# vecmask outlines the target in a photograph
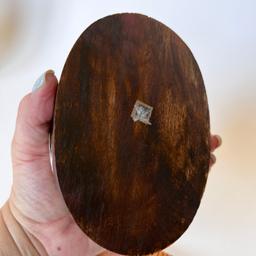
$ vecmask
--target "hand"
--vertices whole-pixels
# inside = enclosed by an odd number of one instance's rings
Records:
[[[5,206],[9,212],[20,225],[40,255],[88,255],[97,255],[105,250],[96,244],[86,236],[74,221],[65,203],[58,186],[58,182],[52,170],[50,161],[49,142],[49,134],[52,118],[57,85],[57,79],[52,71],[48,71],[37,81],[41,86],[24,97],[19,106],[15,132],[12,143],[13,184],[10,197]],[[221,143],[220,136],[211,136],[210,141],[212,153]],[[216,162],[215,156],[211,154],[210,167]],[[106,255],[116,255],[109,252]]]
[[[35,86],[41,85],[41,88],[34,88],[35,90],[24,97],[19,106],[15,132],[12,143],[13,184],[10,197],[7,205],[11,213],[25,231],[32,241],[40,255],[87,255],[96,255],[104,250],[85,235],[76,224],[69,211],[58,187],[58,183],[52,171],[49,154],[49,131],[53,114],[54,103],[57,85],[57,79],[52,71],[49,71],[40,77]]]
[[[220,136],[218,135],[211,135],[210,140],[210,142],[211,154],[209,168],[210,166],[210,170],[211,168],[216,162],[216,158],[214,154],[213,153],[215,150],[216,149],[221,146],[222,142],[222,140]]]

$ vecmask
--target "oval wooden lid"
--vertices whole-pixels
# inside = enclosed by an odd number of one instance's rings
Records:
[[[79,38],[69,54],[62,73],[56,99],[52,143],[54,154],[54,162],[61,190],[67,205],[81,229],[92,239],[104,248],[121,254],[142,255],[156,252],[173,243],[185,232],[192,220],[199,206],[206,183],[210,156],[209,141],[209,118],[207,98],[202,77],[198,66],[190,50],[180,38],[170,29],[158,21],[140,14],[116,14],[99,20],[86,29]]]

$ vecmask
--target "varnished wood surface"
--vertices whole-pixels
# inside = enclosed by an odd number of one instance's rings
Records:
[[[99,20],[84,31],[70,52],[62,73],[56,99],[52,142],[55,166],[65,201],[78,224],[87,235],[103,247],[121,254],[134,255],[144,255],[159,251],[176,241],[185,231],[191,222],[199,206],[206,182],[210,155],[209,144],[209,117],[207,99],[203,81],[199,68],[191,52],[182,40],[171,30],[160,22],[142,15],[134,14],[118,14]],[[150,119],[151,125],[140,122],[134,122],[130,115],[137,99],[153,107],[152,115]]]
[[[171,255],[166,253],[162,251],[161,252],[157,252],[153,254],[147,255],[145,256],[173,256]],[[113,254],[113,253],[106,251],[102,253],[97,256],[112,256]]]

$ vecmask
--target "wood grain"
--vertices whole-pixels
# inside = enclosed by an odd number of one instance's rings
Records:
[[[161,252],[157,252],[153,254],[147,255],[148,256],[173,256],[171,255],[166,253],[162,251]],[[102,253],[97,256],[114,256],[112,252],[106,251]]]
[[[207,178],[210,155],[209,144],[209,114],[206,94],[202,77],[198,66],[190,50],[180,38],[170,29],[161,23],[144,15],[134,14],[116,14],[99,20],[86,29],[79,38],[69,54],[62,73],[56,97],[52,143],[54,155],[54,163],[63,195],[68,207],[81,229],[91,238],[106,249],[122,254],[133,255],[144,255],[159,251],[173,243],[183,234],[190,224],[200,204]],[[134,122],[130,116],[137,99],[153,107],[150,126],[139,121]]]

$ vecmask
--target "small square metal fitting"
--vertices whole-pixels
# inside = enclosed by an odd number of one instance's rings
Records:
[[[152,113],[153,107],[141,101],[137,100],[135,103],[134,107],[132,111],[131,116],[134,122],[139,121],[145,124],[150,125],[151,125],[150,118]]]

